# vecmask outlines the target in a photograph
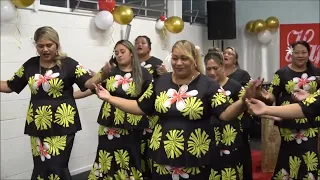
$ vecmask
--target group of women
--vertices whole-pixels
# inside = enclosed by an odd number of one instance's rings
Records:
[[[269,92],[262,89],[263,79],[251,80],[249,74],[238,67],[238,55],[233,47],[228,47],[222,53],[218,48],[210,49],[203,60],[199,51],[191,42],[185,40],[177,41],[172,48],[171,64],[173,72],[168,72],[160,60],[150,55],[152,41],[146,36],[137,37],[134,45],[126,40],[119,40],[114,47],[114,55],[98,73],[91,73],[76,61],[62,53],[58,34],[52,27],[41,27],[35,33],[34,38],[39,55],[26,61],[10,80],[1,82],[1,92],[9,93],[13,92],[20,93],[27,84],[32,92],[26,119],[25,134],[30,135],[34,167],[31,179],[71,180],[68,163],[75,135],[81,128],[79,116],[75,100],[95,94],[103,101],[97,121],[99,125],[98,134],[99,138],[96,157],[88,180],[140,180],[144,179],[161,180],[171,179],[210,180],[248,180],[252,179],[250,149],[248,141],[248,128],[245,122],[252,120],[251,114],[259,116],[265,115],[277,120],[281,134],[282,142],[274,178],[283,179],[287,177],[292,179],[317,178],[319,167],[317,149],[317,139],[320,115],[315,110],[319,105],[320,93],[316,76],[319,70],[311,65],[308,59],[310,48],[305,42],[297,42],[293,47],[292,64],[277,71]],[[81,90],[74,92],[72,85],[76,83]],[[274,103],[287,106],[266,106],[264,102],[270,105]],[[285,105],[299,101],[297,104]],[[292,109],[297,110],[293,114]]]

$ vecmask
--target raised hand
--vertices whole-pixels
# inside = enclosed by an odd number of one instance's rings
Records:
[[[162,65],[158,65],[156,70],[157,70],[158,75],[163,75],[168,73],[168,71],[163,63]]]
[[[308,98],[310,95],[307,91],[300,89],[295,89],[292,94],[292,98],[296,101],[302,101]]]
[[[266,104],[259,100],[252,98],[250,99],[246,99],[246,103],[248,108],[248,112],[253,115],[259,116],[264,115],[266,111],[266,106],[267,108]]]
[[[100,85],[102,84],[93,84],[95,88],[96,94],[101,100],[108,101],[111,96],[109,92],[110,91],[108,91],[104,88]]]
[[[108,61],[103,68],[103,70],[101,74],[103,80],[107,78],[109,73],[111,73],[113,67],[114,69],[115,65],[114,64],[110,64]]]
[[[94,71],[90,69],[89,68],[89,72],[92,77],[96,76],[97,73]]]
[[[242,100],[244,100],[254,98],[259,98],[257,97],[262,96],[261,93],[261,88],[263,81],[264,80],[259,77],[258,79],[251,82],[247,88],[245,88],[245,93],[243,97],[242,96]]]

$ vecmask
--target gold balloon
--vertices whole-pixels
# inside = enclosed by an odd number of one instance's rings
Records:
[[[246,32],[251,33],[253,33],[253,27],[254,21],[252,20],[253,21],[249,21],[246,25],[245,27],[246,31]]]
[[[36,1],[34,0],[12,0],[13,3],[16,7],[21,8],[25,8],[31,5]]]
[[[279,22],[278,18],[277,18],[273,16],[269,17],[268,17],[265,22],[266,22],[266,25],[269,30],[270,28],[270,30],[279,28],[280,23]]]
[[[119,6],[117,7],[116,7],[112,13],[113,15],[114,21],[122,25],[126,25],[130,23],[133,19],[134,17],[134,13],[132,9],[130,8],[132,7],[126,6]]]
[[[165,25],[165,27],[169,32],[174,33],[180,33],[184,28],[184,22],[180,17],[176,16],[172,16],[172,17],[167,18],[164,23]]]
[[[264,20],[260,19],[256,20],[255,20],[253,24],[253,32],[258,33],[264,31],[266,28],[266,24]]]

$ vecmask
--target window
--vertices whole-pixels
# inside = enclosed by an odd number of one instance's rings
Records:
[[[131,6],[136,16],[139,16],[153,18],[159,18],[162,14],[166,14],[167,10],[167,0],[116,0],[116,6],[122,5],[126,5]],[[40,4],[42,5],[59,7],[84,10],[95,11],[99,8],[97,4],[98,0],[40,0]]]
[[[207,0],[183,0],[182,3],[182,17],[185,22],[195,23],[202,24],[206,24],[207,19],[206,16],[206,4]]]

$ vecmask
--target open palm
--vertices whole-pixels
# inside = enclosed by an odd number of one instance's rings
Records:
[[[108,91],[104,88],[101,86],[101,84],[96,85],[94,84],[96,92],[96,94],[101,100],[108,101],[111,95],[110,95],[109,91]]]
[[[264,114],[266,110],[266,104],[259,100],[253,98],[251,99],[247,99],[246,102],[248,108],[248,112],[251,114],[258,116],[264,115]]]
[[[294,89],[293,95],[295,100],[300,101],[302,101],[308,98],[310,95],[307,91],[300,89],[296,89],[295,91]]]

